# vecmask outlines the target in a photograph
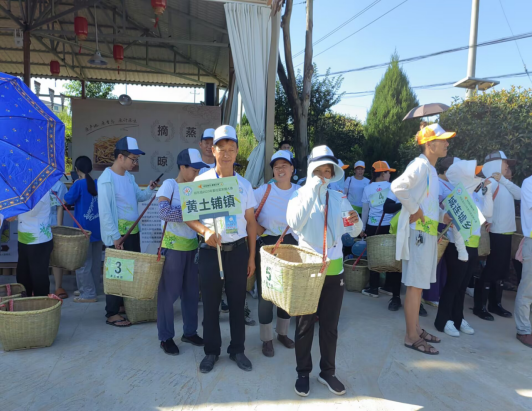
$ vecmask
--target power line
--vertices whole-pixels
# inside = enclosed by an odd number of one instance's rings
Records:
[[[525,63],[518,44],[516,40],[515,43],[515,44],[517,48],[518,52],[524,67],[524,69],[527,75],[528,79],[532,82],[532,79],[531,79],[529,74]],[[509,28],[512,35],[514,35],[513,31],[510,24],[506,14],[501,0],[499,0],[500,5],[504,16]]]
[[[369,23],[353,33],[334,44],[328,48],[317,54],[313,56],[314,58],[328,51],[342,42],[351,37],[380,19],[388,14],[400,6],[408,1],[409,0],[404,0],[404,1],[388,11]],[[303,64],[305,62],[303,62],[295,66],[299,66]]]
[[[439,83],[426,85],[416,86],[412,86],[411,89],[433,89],[437,87],[442,87],[452,85],[456,82],[454,80],[450,82]],[[368,96],[374,94],[375,90],[370,91],[352,92],[348,92],[344,93],[344,95],[351,98],[355,98]],[[492,79],[518,77],[527,76],[528,73],[524,72],[525,73],[517,73],[507,74],[495,76],[490,76],[487,78]]]
[[[362,10],[334,29],[319,39],[315,42],[313,42],[313,46],[315,46],[338,31],[339,30],[344,27],[355,19],[360,16],[380,2],[381,0],[375,0],[375,1]],[[304,49],[292,56],[294,59],[305,52],[305,49]]]
[[[407,63],[417,61],[428,58],[432,57],[460,51],[466,50],[472,47],[479,47],[488,46],[492,45],[499,44],[510,41],[519,40],[527,38],[532,37],[532,32],[529,32],[514,36],[506,37],[477,44],[477,46],[464,46],[446,50],[444,50],[424,55],[417,56],[398,60],[399,63]],[[319,75],[319,77],[329,75],[336,75],[368,70],[380,68],[389,66],[390,62],[388,62],[352,69],[345,70],[322,75]]]

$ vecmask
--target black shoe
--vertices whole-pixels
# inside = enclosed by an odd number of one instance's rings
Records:
[[[318,379],[319,382],[327,386],[331,392],[337,395],[343,395],[346,393],[345,386],[337,379],[335,375],[329,376],[324,375],[320,372]]]
[[[392,297],[390,300],[388,308],[389,311],[398,311],[401,306],[402,306],[401,302],[400,297]]]
[[[379,296],[378,288],[371,288],[369,287],[362,290],[362,294],[368,296],[375,298],[378,298]]]
[[[206,355],[200,364],[200,372],[205,373],[209,373],[213,369],[215,364],[218,360],[220,356],[214,355]]]
[[[246,371],[251,371],[252,369],[252,365],[250,361],[245,355],[244,353],[240,353],[236,354],[232,354],[230,355],[230,359],[236,362],[238,367],[243,370]]]
[[[263,343],[262,351],[263,355],[270,358],[274,356],[274,351],[273,342],[271,339],[270,341],[264,342]]]
[[[195,346],[204,346],[204,340],[196,334],[190,337],[182,336],[181,339],[182,342],[189,343]]]
[[[484,320],[490,321],[494,321],[494,317],[483,307],[482,309],[473,309],[473,314]]]
[[[230,312],[229,311],[229,308],[225,301],[225,300],[222,299],[221,302],[221,312],[226,313]]]
[[[428,314],[424,307],[423,308],[423,304],[420,304],[419,316],[422,317],[427,317],[428,315]]]
[[[499,304],[493,307],[492,306],[488,306],[488,310],[489,312],[500,316],[506,318],[510,318],[512,317],[512,313],[507,310],[504,309],[500,303]]]
[[[160,346],[164,351],[166,354],[171,355],[179,355],[179,350],[173,339],[168,339],[168,340],[160,342]]]
[[[296,394],[300,396],[304,397],[308,396],[310,391],[309,376],[307,375],[298,375],[298,379],[296,380],[295,389]]]

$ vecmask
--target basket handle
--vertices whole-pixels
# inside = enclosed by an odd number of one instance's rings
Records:
[[[63,207],[67,212],[83,233],[88,240],[90,237],[77,220],[68,209],[66,206],[66,204],[58,197],[56,192],[55,191],[51,191],[58,200]]]
[[[158,253],[157,262],[159,262],[161,258],[162,245],[165,233],[167,227],[168,221],[165,221],[165,223],[163,227],[161,239],[160,244],[158,249]],[[173,199],[174,193],[173,191],[170,200],[170,207]]]
[[[255,213],[255,219],[257,219],[260,214],[265,203],[272,189],[271,184],[268,184],[264,195]]]
[[[146,207],[134,223],[126,233],[124,236],[123,235],[119,241],[119,245],[123,244],[130,234],[138,224],[146,212],[149,208],[156,197],[154,195]]]
[[[323,251],[322,266],[320,270],[319,275],[323,274],[325,270],[327,263],[327,236],[328,214],[329,196],[329,192],[327,189],[326,196],[326,201],[324,213],[325,213],[324,220],[324,226],[323,247]]]
[[[12,295],[11,292],[12,294],[11,286],[10,284],[6,284],[6,286],[7,296],[11,296]]]
[[[48,294],[48,296],[46,297],[57,300],[61,302],[62,305],[63,301],[61,298],[54,294]]]
[[[271,254],[275,254],[279,246],[280,246],[284,239],[284,237],[290,228],[288,225],[287,226],[280,237],[279,238],[271,252]]]

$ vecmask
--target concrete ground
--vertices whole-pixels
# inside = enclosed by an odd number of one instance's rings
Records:
[[[421,319],[423,327],[442,338],[439,356],[428,356],[403,347],[404,325],[403,311],[392,313],[387,310],[388,298],[371,299],[358,293],[346,292],[340,320],[337,359],[337,375],[347,386],[347,395],[336,397],[317,381],[318,369],[312,372],[310,397],[300,398],[294,393],[295,371],[294,352],[275,343],[275,358],[267,358],[262,355],[258,326],[247,328],[246,353],[253,363],[253,371],[248,373],[240,370],[227,354],[222,355],[213,372],[206,375],[199,373],[198,366],[203,357],[203,349],[179,342],[182,325],[179,304],[175,307],[177,339],[181,354],[176,357],[166,356],[159,347],[155,322],[120,329],[105,325],[103,296],[96,304],[74,304],[71,297],[63,303],[60,329],[54,344],[48,348],[11,352],[0,351],[0,410],[233,410],[328,410],[532,410],[532,350],[516,341],[514,320],[497,317],[494,322],[482,321],[470,313],[472,299],[466,295],[466,317],[476,332],[475,336],[462,335],[455,339],[436,332],[433,325],[437,309],[426,307],[430,316]],[[221,321],[224,353],[229,341],[228,314],[221,314]],[[512,311],[515,293],[505,292],[504,306]],[[74,276],[67,276],[64,287],[71,293],[75,288]],[[257,321],[257,301],[248,296],[252,315]],[[316,337],[313,352],[315,365],[319,365],[319,345]],[[14,277],[0,277],[0,283],[14,282]],[[292,319],[291,335],[295,331]],[[200,323],[203,311],[200,304]]]

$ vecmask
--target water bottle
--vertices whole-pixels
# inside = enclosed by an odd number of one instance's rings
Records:
[[[344,233],[350,235],[348,236],[354,237],[355,235],[355,229],[356,231],[355,225],[348,220],[349,216],[349,213],[354,210],[353,209],[348,201],[346,195],[341,198],[346,200],[341,202],[342,206],[342,217],[344,229]]]

